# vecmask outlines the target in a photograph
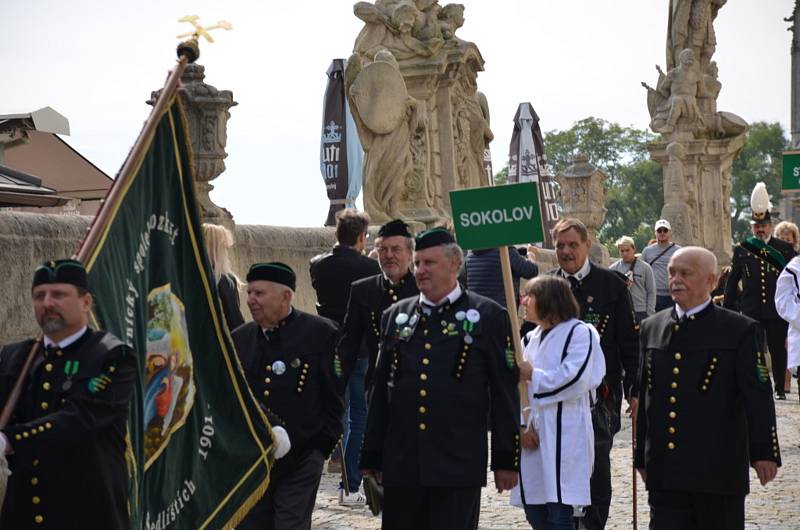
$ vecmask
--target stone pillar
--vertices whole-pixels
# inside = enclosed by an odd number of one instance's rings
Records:
[[[409,95],[416,99],[426,118],[425,132],[412,139],[412,152],[414,160],[416,186],[409,186],[401,203],[401,212],[410,218],[430,226],[444,223],[450,216],[449,190],[489,185],[483,169],[483,146],[475,158],[469,144],[481,136],[481,146],[485,145],[482,138],[484,122],[477,94],[476,76],[483,68],[483,60],[475,44],[462,42],[449,47],[434,60],[411,59],[398,61]]]
[[[610,255],[608,249],[597,241],[597,230],[604,222],[607,211],[605,204],[607,192],[605,185],[608,176],[588,161],[588,157],[582,153],[577,153],[573,159],[571,165],[554,178],[561,188],[561,197],[564,210],[564,217],[572,217],[580,219],[586,226],[593,244],[590,250],[589,257],[591,261],[599,265],[607,267],[610,263]]]
[[[707,248],[715,254],[721,267],[730,264],[732,253],[731,213],[729,200],[732,182],[732,164],[745,143],[745,133],[733,137],[720,139],[696,139],[648,144],[649,156],[661,165],[664,177],[664,205],[660,216],[671,222],[674,242],[682,245],[695,245]]]
[[[208,194],[213,188],[211,181],[219,176],[225,169],[224,159],[228,156],[225,150],[227,139],[227,122],[230,117],[229,108],[238,104],[233,99],[232,92],[228,90],[219,90],[204,82],[204,66],[194,63],[187,66],[181,78],[181,86],[178,91],[183,103],[187,118],[194,157],[195,173],[195,185],[202,221],[223,225],[232,230],[234,224],[232,216],[229,211],[214,204]],[[161,90],[152,93],[151,98],[147,103],[153,105]]]

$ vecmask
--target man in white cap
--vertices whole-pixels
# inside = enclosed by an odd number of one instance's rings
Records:
[[[659,219],[655,224],[656,243],[649,246],[643,249],[641,257],[652,269],[655,277],[656,293],[656,304],[655,309],[657,312],[673,306],[673,302],[669,292],[667,278],[667,266],[672,255],[682,247],[671,241],[672,232],[670,223],[665,219]]]

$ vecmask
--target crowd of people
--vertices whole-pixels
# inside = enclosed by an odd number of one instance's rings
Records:
[[[638,254],[632,237],[617,240],[620,259],[607,269],[588,259],[592,242],[582,221],[562,218],[552,230],[557,268],[541,271],[536,247],[462,251],[450,231],[438,227],[413,236],[406,222],[395,220],[380,226],[374,244],[375,259],[368,257],[369,216],[347,209],[338,216],[335,247],[311,260],[309,272],[317,297],[317,316],[293,306],[298,273],[280,261],[252,264],[243,283],[232,271],[226,252],[233,240],[225,228],[206,226],[203,231],[225,314],[249,386],[274,428],[276,458],[267,492],[236,528],[308,529],[326,459],[337,463],[341,473],[340,505],[369,507],[387,529],[477,529],[481,494],[490,467],[497,491],[507,491],[534,529],[603,529],[608,519],[612,493],[610,453],[624,413],[633,419],[637,435],[633,465],[647,484],[652,529],[743,529],[745,497],[749,491],[749,467],[754,468],[762,485],[774,479],[781,462],[773,398],[782,400],[790,389],[787,370],[800,364],[800,264],[797,226],[784,222],[773,228],[769,213],[753,213],[752,236],[737,244],[718,305],[712,298],[718,275],[717,257],[706,249],[675,244],[668,219],[655,223],[655,240]],[[126,528],[124,433],[136,365],[134,352],[111,335],[88,327],[91,293],[82,264],[71,260],[44,263],[33,273],[32,302],[45,342],[11,421],[0,433],[0,453],[7,455],[12,472],[0,519],[1,528]],[[518,361],[503,289],[499,253],[508,251],[515,281],[526,280],[521,291],[523,358]],[[32,340],[0,349],[0,403],[8,399]],[[107,381],[102,392],[69,386],[67,362],[79,359]],[[84,489],[63,488],[67,476],[93,476]],[[250,322],[239,311],[239,289],[244,285]],[[54,386],[65,390],[52,400]]]

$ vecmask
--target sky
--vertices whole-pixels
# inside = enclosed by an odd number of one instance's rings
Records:
[[[185,15],[199,15],[201,24],[210,25],[221,19],[233,23],[233,31],[214,31],[214,44],[202,43],[200,63],[206,67],[206,83],[231,92],[239,105],[232,108],[228,128],[226,171],[213,181],[212,200],[232,213],[236,223],[284,226],[322,226],[329,206],[319,168],[319,139],[327,68],[332,58],[347,58],[363,23],[354,16],[350,0],[263,1],[141,0],[134,2],[35,0],[3,3],[0,31],[5,43],[0,59],[0,114],[29,112],[48,105],[68,118],[72,134],[63,139],[112,177],[117,173],[149,113],[150,92],[160,88],[175,60],[176,36],[191,29],[176,21]],[[520,102],[531,101],[544,131],[569,128],[576,121],[591,116],[642,129],[650,122],[641,81],[655,85],[657,63],[664,67],[668,0],[463,0],[466,22],[456,35],[477,45],[486,63],[478,78],[478,87],[488,98],[495,137],[491,147],[495,172],[506,163],[515,110]],[[743,116],[746,121],[779,121],[789,133],[791,32],[783,18],[792,14],[793,0],[737,0],[726,3],[716,20],[717,50],[715,54],[722,86],[717,108]]]

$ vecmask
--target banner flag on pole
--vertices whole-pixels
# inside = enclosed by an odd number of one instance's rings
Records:
[[[325,226],[335,226],[335,213],[345,208],[355,208],[355,201],[361,191],[363,152],[356,130],[355,123],[350,112],[344,85],[344,72],[346,63],[345,59],[333,59],[327,71],[328,81],[324,97],[323,116],[320,151],[320,167],[330,204]]]
[[[180,98],[165,88],[160,98],[169,98],[166,105],[156,105],[150,117],[158,126],[143,131],[123,169],[131,167],[132,178],[114,184],[122,187],[110,194],[106,223],[99,227],[96,242],[84,259],[95,299],[95,318],[99,328],[108,330],[135,349],[139,362],[139,379],[129,422],[130,508],[133,528],[148,530],[214,529],[234,527],[267,489],[270,475],[272,438],[268,422],[250,392],[239,365],[225,321],[203,242],[194,188],[191,148]]]
[[[530,103],[526,102],[519,105],[514,118],[514,128],[510,144],[508,178],[508,183],[537,182],[539,189],[540,204],[544,238],[543,243],[543,248],[553,248],[551,231],[559,219],[555,188],[547,167],[542,134],[539,124],[539,118]]]

